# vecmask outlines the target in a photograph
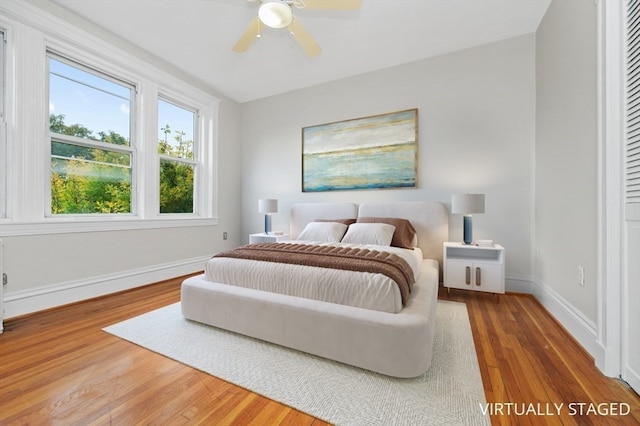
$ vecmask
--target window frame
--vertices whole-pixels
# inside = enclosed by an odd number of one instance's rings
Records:
[[[47,128],[49,168],[49,179],[45,179],[45,217],[50,218],[68,217],[79,218],[90,217],[131,216],[136,217],[137,170],[135,166],[137,153],[135,135],[136,118],[133,113],[135,109],[137,88],[135,84],[113,76],[47,49],[46,55],[47,93],[47,105],[49,105],[51,97],[50,77],[51,73],[49,65],[51,59],[55,60],[69,66],[117,84],[129,86],[131,96],[130,103],[129,128],[129,146],[111,144],[96,140],[51,132]],[[72,213],[58,214],[52,212],[51,181],[51,172],[50,163],[53,156],[51,152],[51,146],[54,140],[71,145],[99,149],[106,151],[130,154],[131,181],[130,212],[124,213],[103,214],[99,213],[71,214]],[[50,111],[47,118],[47,124],[49,121]]]
[[[187,105],[183,102],[175,100],[169,96],[159,93],[156,104],[156,111],[159,111],[159,102],[162,101],[192,112],[194,114],[193,131],[193,159],[188,159],[157,153],[158,181],[157,191],[158,197],[158,214],[163,217],[172,217],[197,215],[199,212],[199,204],[198,202],[201,197],[198,190],[200,181],[201,167],[199,167],[200,154],[202,149],[199,132],[200,114],[197,108]],[[160,171],[160,164],[163,160],[173,162],[187,164],[194,167],[194,174],[193,209],[193,213],[164,213],[160,212],[160,179],[159,175]],[[157,151],[157,140],[156,142],[156,153]],[[158,126],[161,124],[158,121]]]
[[[7,190],[7,139],[6,98],[7,74],[6,59],[7,31],[0,22],[0,112],[0,218],[6,218]]]
[[[25,13],[40,10],[34,6],[10,3],[0,6],[12,12],[0,18],[0,25],[10,42],[6,49],[7,83],[6,103],[7,131],[6,158],[11,158],[6,165],[5,216],[0,215],[1,235],[8,236],[142,229],[209,226],[218,224],[218,116],[220,100],[205,86],[192,83],[169,72],[171,66],[160,68],[157,62],[149,62],[91,33],[48,15],[32,14],[28,21],[23,22],[21,16]],[[47,215],[51,208],[45,200],[50,196],[50,163],[51,137],[49,133],[48,74],[47,55],[49,51],[117,79],[133,83],[136,88],[130,112],[138,117],[131,130],[130,139],[138,141],[133,150],[138,154],[131,160],[134,173],[132,183],[136,188],[132,195],[132,214],[117,214]],[[201,147],[197,166],[200,170],[194,193],[194,214],[159,214],[158,193],[159,189],[157,146],[157,99],[161,95],[182,104],[196,108],[199,115],[197,132]],[[19,47],[13,40],[20,40]]]

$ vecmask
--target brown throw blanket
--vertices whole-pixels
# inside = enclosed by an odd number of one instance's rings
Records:
[[[212,257],[224,257],[293,264],[383,274],[396,282],[400,291],[403,306],[405,306],[414,281],[414,276],[410,266],[405,260],[396,254],[360,248],[302,244],[266,243],[258,243],[243,246],[230,251],[218,253]]]

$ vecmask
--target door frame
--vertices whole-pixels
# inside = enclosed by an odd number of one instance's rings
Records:
[[[625,365],[628,356],[625,352],[629,344],[626,335],[630,321],[629,309],[626,303],[629,283],[628,270],[630,256],[627,250],[626,198],[625,194],[626,128],[626,13],[627,1],[613,2],[598,0],[598,196],[598,245],[597,249],[598,275],[597,291],[598,317],[598,342],[602,353],[595,357],[597,366],[605,375],[628,380],[635,391],[640,393],[637,376],[624,377]]]
[[[625,73],[624,69],[625,57],[625,40],[624,9],[626,2],[612,2],[599,0],[598,5],[598,181],[598,239],[597,256],[598,268],[597,287],[598,331],[597,342],[601,348],[601,352],[595,359],[597,367],[607,376],[620,377],[622,369],[622,296],[624,274],[623,249],[623,226],[624,222],[623,207],[623,157],[625,121]]]

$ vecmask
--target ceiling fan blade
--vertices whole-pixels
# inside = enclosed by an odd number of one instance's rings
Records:
[[[300,22],[298,19],[294,19],[289,29],[293,36],[300,46],[304,49],[308,56],[317,56],[321,51],[320,47],[310,34]]]
[[[256,37],[260,32],[260,21],[257,16],[249,25],[247,29],[234,46],[232,50],[236,52],[243,52],[247,50],[250,45]]]
[[[320,10],[320,9],[329,10],[359,10],[361,6],[362,0],[302,0],[304,6],[301,8]]]

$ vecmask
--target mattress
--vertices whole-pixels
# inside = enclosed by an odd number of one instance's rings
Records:
[[[215,258],[208,260],[205,266],[206,280],[240,287],[344,305],[390,313],[399,313],[403,308],[401,294],[396,283],[390,278],[384,275],[366,272],[349,271],[299,265],[229,258]],[[422,251],[418,248],[411,250],[394,247],[387,247],[371,245],[358,245],[358,247],[395,253],[407,261],[417,280],[422,262]],[[330,245],[354,247],[354,244],[331,243]],[[432,261],[437,270],[437,261]]]

